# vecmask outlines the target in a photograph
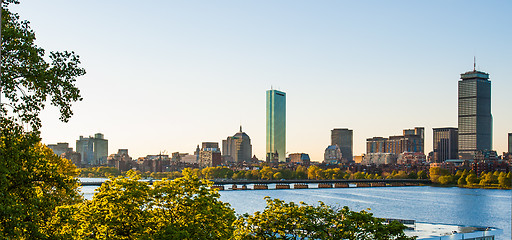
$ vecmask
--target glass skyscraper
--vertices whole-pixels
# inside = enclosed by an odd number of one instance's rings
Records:
[[[286,94],[283,92],[275,90],[267,90],[266,93],[266,160],[269,162],[286,162]]]
[[[489,74],[479,71],[475,70],[461,74],[461,79],[458,83],[458,129],[459,133],[458,142],[459,157],[462,159],[473,159],[476,151],[482,150],[492,150],[492,126],[491,103],[491,83],[489,80]]]

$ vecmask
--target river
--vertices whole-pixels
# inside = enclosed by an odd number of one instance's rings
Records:
[[[511,190],[477,189],[471,189],[452,187],[439,187],[419,186],[414,187],[346,188],[320,189],[258,190],[220,191],[221,195],[220,200],[230,203],[237,213],[250,213],[263,210],[266,204],[263,198],[267,196],[297,203],[302,201],[309,204],[315,204],[319,201],[335,206],[348,206],[351,210],[358,211],[370,208],[374,216],[386,218],[412,219],[418,222],[453,224],[460,225],[494,227],[503,229],[503,234],[495,238],[501,240],[511,240],[511,209],[512,201]],[[85,186],[82,190],[86,199],[91,199],[95,186]]]

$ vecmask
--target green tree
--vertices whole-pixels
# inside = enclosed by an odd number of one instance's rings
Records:
[[[307,170],[308,179],[321,179],[321,174],[319,173],[323,170],[319,168],[319,167],[315,165],[311,165]]]
[[[422,170],[421,169],[418,173],[418,179],[428,179],[428,175],[426,171]]]
[[[365,173],[361,172],[355,172],[357,173],[352,174],[351,179],[364,179],[365,177]]]
[[[450,175],[450,172],[446,169],[438,167],[433,167],[429,169],[429,173],[431,181],[435,183],[439,183],[439,178],[442,176]]]
[[[127,177],[120,177],[107,181],[97,190],[92,200],[62,209],[61,212],[73,212],[73,219],[63,224],[61,233],[64,238],[81,239],[228,239],[233,233],[233,223],[236,219],[234,211],[229,205],[218,200],[220,196],[215,189],[211,189],[212,183],[206,180],[201,180],[186,168],[183,172],[184,177],[173,180],[155,181],[152,187],[146,182],[137,181],[141,178],[132,171],[127,172]],[[65,231],[69,229],[74,229],[74,231]]]
[[[466,178],[466,183],[469,185],[475,184],[477,183],[478,179],[475,173],[470,173]]]
[[[296,169],[294,175],[295,173],[295,178],[298,179],[307,179],[308,175],[307,174],[307,168],[301,165],[298,165]]]
[[[316,206],[312,206],[304,203],[296,204],[292,202],[287,203],[278,199],[271,199],[266,196],[267,206],[263,212],[256,212],[252,215],[246,214],[240,217],[235,223],[236,227],[233,239],[351,239],[355,240],[374,239],[380,240],[389,239],[414,239],[405,236],[403,230],[407,227],[397,222],[393,222],[389,224],[383,224],[383,219],[375,218],[372,214],[365,211],[358,212],[350,211],[348,207],[338,209],[328,206],[321,202]]]
[[[265,179],[270,180],[273,178],[274,172],[272,168],[267,166],[266,167],[262,167],[264,168],[259,171],[261,179]]]
[[[36,130],[42,125],[38,116],[48,100],[53,105],[59,108],[61,121],[66,121],[72,116],[71,104],[76,101],[82,100],[79,89],[75,86],[76,78],[85,74],[85,70],[79,67],[79,57],[72,52],[50,52],[47,56],[44,49],[39,47],[35,43],[35,32],[31,29],[28,21],[21,21],[18,14],[12,12],[8,9],[9,5],[19,3],[15,0],[3,0],[2,5],[1,34],[2,38],[1,47],[1,77],[0,92],[2,103],[0,107],[0,112],[5,116],[8,112],[8,107],[22,121],[30,124]]]
[[[466,180],[467,176],[463,174],[464,175],[460,175],[462,176],[458,179],[457,184],[462,186],[467,184]]]
[[[0,239],[35,239],[46,238],[52,235],[51,227],[47,225],[54,214],[57,207],[81,201],[81,196],[78,190],[79,186],[76,177],[79,172],[69,160],[57,157],[52,150],[40,143],[38,132],[24,132],[22,127],[6,118],[0,118],[1,133],[0,138]]]
[[[443,175],[445,176],[441,176],[438,178],[438,182],[443,185],[449,184],[453,183],[453,179],[454,177],[450,175]]]
[[[504,188],[511,188],[511,181],[510,174],[508,174],[508,176],[503,172],[501,172],[498,178],[498,181],[499,187]]]
[[[277,172],[273,175],[273,179],[282,179],[283,177],[282,173],[281,172]]]
[[[418,178],[418,174],[416,172],[412,172],[408,174],[407,178],[410,179],[417,179]]]
[[[75,178],[79,173],[70,161],[58,157],[49,149],[41,144],[38,130],[41,126],[39,114],[47,102],[59,108],[61,121],[67,121],[72,115],[71,106],[73,102],[81,100],[80,93],[75,85],[76,78],[86,73],[79,65],[79,58],[73,52],[52,52],[45,56],[45,50],[35,45],[35,33],[31,29],[28,21],[21,21],[19,15],[10,11],[9,5],[19,3],[15,0],[3,0],[1,6],[1,42],[0,107],[0,239],[34,239],[51,238],[54,234],[52,220],[60,207],[80,201],[81,198],[77,190],[78,184]],[[32,131],[23,131],[22,123],[28,123]],[[61,219],[70,215],[61,215]]]

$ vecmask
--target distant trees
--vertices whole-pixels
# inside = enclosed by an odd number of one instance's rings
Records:
[[[458,171],[454,174],[451,174],[448,170],[436,167],[434,168],[430,168],[430,177],[433,183],[437,183],[443,185],[456,185],[464,187],[475,187],[496,188],[500,188],[511,189],[511,173],[499,172],[497,171],[493,172],[481,173],[479,178],[474,171],[463,170],[465,171]]]

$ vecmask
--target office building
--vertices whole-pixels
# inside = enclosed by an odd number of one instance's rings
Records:
[[[100,133],[97,133],[93,136],[88,137],[90,138],[84,138],[82,135],[76,142],[76,151],[81,154],[82,165],[107,165],[108,149],[108,140],[104,139],[104,135]]]
[[[373,165],[392,164],[396,164],[397,162],[397,155],[392,153],[369,153],[364,156],[361,162],[362,165]]]
[[[458,83],[458,144],[459,158],[464,159],[473,159],[477,151],[487,151],[492,150],[492,126],[491,103],[491,83],[489,80],[489,74],[475,70],[461,74],[461,79]]]
[[[222,158],[220,149],[217,142],[202,142],[202,147],[199,153],[199,166],[202,168],[220,166]]]
[[[246,133],[242,131],[242,127],[240,125],[240,131],[234,135],[229,137],[225,140],[223,140],[222,145],[222,154],[226,159],[230,159],[234,163],[250,162],[252,155],[252,147],[250,137]]]
[[[344,159],[348,161],[353,161],[353,130],[350,130],[346,128],[341,128],[343,129],[335,129],[331,130],[331,145],[337,145],[340,149]]]
[[[70,152],[74,151],[73,150],[73,148],[70,148],[68,143],[64,142],[60,142],[62,143],[52,144],[48,144],[47,147],[51,149],[54,153],[55,154],[60,157],[63,153]]]
[[[508,133],[508,153],[512,153],[512,133]]]
[[[143,172],[168,172],[170,169],[171,162],[171,158],[166,154],[158,153],[160,154],[154,155],[148,155],[145,157],[139,157],[137,160],[139,170]],[[127,150],[126,153],[127,155]]]
[[[128,149],[118,149],[118,153],[112,154],[108,156],[107,161],[109,166],[114,167],[119,170],[122,171],[126,171],[130,170],[135,167],[135,163],[128,153]]]
[[[372,137],[374,138],[369,138],[366,140],[367,144],[367,154],[370,153],[383,153],[387,151],[385,149],[387,138],[379,137]]]
[[[286,93],[276,90],[267,90],[266,93],[266,158],[267,162],[286,162]]]
[[[415,152],[424,153],[424,127],[416,127],[413,129],[407,129],[403,130],[403,135],[391,136],[387,138],[378,137],[368,138],[367,141],[367,154],[374,153],[391,153],[397,155],[401,153],[408,152]]]
[[[458,159],[458,128],[433,128],[433,157],[432,162],[436,163],[440,163],[450,159]]]

